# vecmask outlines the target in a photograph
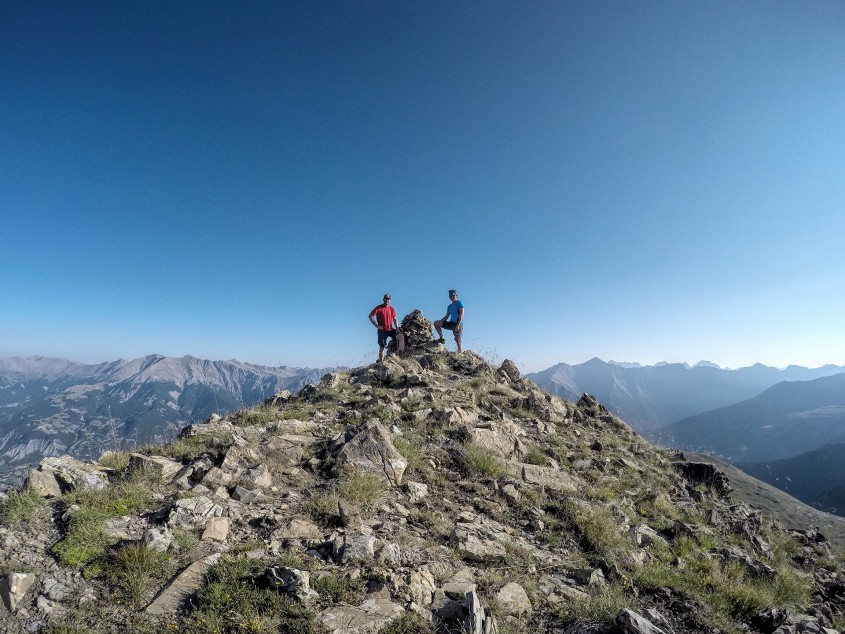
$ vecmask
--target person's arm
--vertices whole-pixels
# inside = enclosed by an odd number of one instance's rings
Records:
[[[464,313],[464,309],[462,306],[458,311],[458,318],[456,324],[456,326],[461,324],[463,317]]]
[[[369,319],[372,324],[378,329],[378,324],[374,318],[374,315],[377,309],[373,309],[369,315]]]

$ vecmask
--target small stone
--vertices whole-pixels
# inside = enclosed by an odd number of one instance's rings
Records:
[[[225,542],[228,536],[229,530],[229,520],[225,517],[217,517],[209,520],[203,533],[201,539],[204,541],[214,541]]]

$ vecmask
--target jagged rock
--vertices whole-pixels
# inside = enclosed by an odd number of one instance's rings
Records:
[[[666,634],[665,630],[658,627],[636,612],[627,608],[623,608],[616,616],[615,621],[624,634]]]
[[[426,484],[414,482],[406,482],[404,486],[404,491],[408,494],[409,502],[416,505],[428,496],[428,487]]]
[[[578,584],[589,587],[605,585],[606,582],[604,574],[600,568],[586,568],[584,569],[577,569],[572,571],[572,576]]]
[[[521,439],[525,434],[524,429],[513,422],[505,420],[505,421],[490,422],[462,428],[462,433],[470,442],[490,450],[508,459],[524,455],[526,451]]]
[[[363,522],[360,513],[346,501],[342,499],[338,499],[338,511],[341,523],[346,528],[359,530],[363,526]]]
[[[329,634],[375,634],[383,627],[398,619],[405,611],[403,607],[383,597],[377,597],[366,600],[358,607],[340,605],[332,606],[321,613],[319,618],[321,624]]]
[[[168,517],[167,521],[169,526],[174,528],[181,527],[192,527],[198,525],[204,525],[208,519],[215,517],[222,517],[225,512],[223,508],[215,503],[203,494],[195,497],[178,500],[175,504]]]
[[[542,574],[538,581],[538,590],[551,604],[555,605],[568,602],[582,602],[589,600],[589,594],[582,590],[577,589],[550,575]]]
[[[653,529],[644,523],[640,523],[629,531],[629,538],[637,547],[647,547],[658,541],[666,544],[666,540]]]
[[[508,378],[510,381],[515,382],[520,379],[520,372],[518,368],[514,362],[509,359],[505,359],[499,368],[499,372]]]
[[[248,470],[242,477],[246,480],[252,483],[255,487],[262,488],[267,488],[271,486],[273,482],[272,477],[266,465],[262,463],[253,468]]]
[[[440,588],[435,589],[430,607],[431,612],[441,621],[462,621],[466,619],[467,613],[463,597],[460,601],[450,597]]]
[[[0,577],[0,598],[8,610],[12,613],[16,611],[20,602],[31,586],[35,583],[36,577],[34,573],[17,573],[13,572]]]
[[[687,479],[694,482],[706,485],[712,488],[721,495],[728,495],[733,489],[729,485],[729,481],[725,473],[719,470],[713,465],[709,463],[685,461],[672,462],[672,466],[682,474]]]
[[[450,407],[443,409],[437,409],[432,411],[432,416],[442,424],[447,427],[454,427],[460,425],[465,425],[472,426],[478,421],[479,417],[477,412],[464,409],[460,407]]]
[[[221,554],[217,553],[194,562],[173,577],[145,609],[146,612],[152,615],[159,616],[174,614],[182,607],[186,599],[194,593],[202,584],[206,573],[209,567],[217,562]]]
[[[79,461],[67,455],[56,457],[47,457],[41,461],[39,470],[53,473],[63,491],[70,490],[101,490],[105,488],[108,480],[106,471],[100,467]]]
[[[26,482],[26,486],[34,493],[39,496],[44,498],[61,497],[62,493],[58,482],[53,472],[30,469]]]
[[[173,540],[172,532],[166,526],[158,528],[150,528],[143,531],[141,539],[141,543],[153,550],[160,552],[166,552],[169,548]]]
[[[229,448],[221,465],[221,470],[238,473],[243,469],[250,468],[257,465],[260,461],[260,455],[255,449],[242,447],[236,445]]]
[[[232,476],[221,469],[217,467],[212,467],[201,479],[202,484],[211,489],[216,489],[217,487],[229,485],[232,480]]]
[[[735,546],[728,546],[724,548],[711,550],[722,557],[728,562],[732,562],[742,564],[751,575],[766,578],[772,578],[776,576],[777,572],[775,569],[762,562],[751,557],[741,549]]]
[[[272,566],[266,570],[260,582],[265,587],[269,587],[293,596],[307,605],[311,603],[320,596],[310,586],[310,573],[302,570],[281,566]]]
[[[250,504],[256,502],[261,495],[260,491],[249,490],[239,485],[237,485],[231,495],[232,499],[239,501],[245,504]]]
[[[333,454],[339,465],[346,465],[383,475],[391,485],[398,486],[402,485],[402,477],[407,466],[407,462],[392,444],[389,431],[377,421],[369,421],[347,431],[345,434],[335,441]]]
[[[532,613],[532,605],[524,588],[520,585],[514,582],[510,582],[503,586],[496,595],[495,600],[497,605],[504,615],[519,616]]]
[[[283,539],[323,540],[323,534],[317,526],[308,521],[297,518],[293,518],[272,533],[273,538],[278,539]]]
[[[482,524],[473,522],[457,522],[450,536],[450,543],[458,552],[461,557],[467,560],[488,563],[502,561],[505,557],[507,552],[502,539],[502,534]]]
[[[216,517],[209,520],[203,532],[201,539],[204,541],[214,541],[225,542],[229,533],[229,520],[225,517]]]
[[[372,535],[357,533],[347,533],[346,535],[340,536],[334,541],[333,554],[335,561],[339,564],[348,564],[368,562],[373,560],[375,555],[374,550],[376,540]]]
[[[169,481],[183,468],[182,464],[162,456],[150,456],[134,453],[130,455],[128,469],[131,471],[138,471],[152,474],[160,478],[165,481]]]
[[[296,435],[287,435],[283,436],[272,436],[263,448],[263,454],[281,467],[287,467],[299,465],[302,459],[305,445],[313,443],[316,439],[312,437]]]
[[[578,487],[578,480],[566,471],[534,465],[526,464],[517,464],[518,468],[523,480],[528,483],[543,487],[564,493],[573,493],[577,491]]]

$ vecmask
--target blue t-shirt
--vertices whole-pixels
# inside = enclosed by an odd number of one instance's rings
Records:
[[[460,300],[456,300],[450,304],[447,309],[449,317],[447,321],[454,323],[458,322],[459,316],[459,310],[465,307]]]

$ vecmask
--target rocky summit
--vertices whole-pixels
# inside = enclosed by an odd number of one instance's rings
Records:
[[[832,633],[845,629],[845,569],[838,551],[813,527],[784,527],[734,498],[727,477],[711,465],[687,460],[679,453],[651,446],[588,394],[573,403],[552,396],[524,378],[510,360],[494,366],[471,351],[455,355],[433,341],[428,321],[417,310],[402,321],[409,339],[405,353],[388,355],[385,362],[326,376],[295,394],[280,392],[260,406],[186,427],[175,442],[130,453],[107,453],[94,463],[63,456],[47,458],[29,473],[25,487],[7,492],[0,503],[0,619],[5,632],[89,633],[110,632],[258,633],[283,632],[357,634],[441,633],[504,634],[551,632],[562,634]]]

